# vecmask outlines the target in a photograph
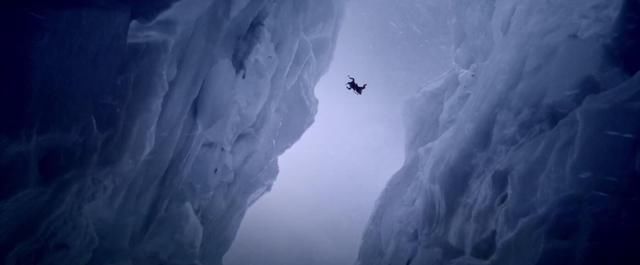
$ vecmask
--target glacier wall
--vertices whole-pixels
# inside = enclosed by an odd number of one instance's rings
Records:
[[[0,255],[3,264],[92,264],[219,264],[234,236],[247,207],[271,187],[278,170],[277,157],[295,142],[313,121],[317,104],[312,88],[329,65],[334,47],[342,5],[335,1],[290,0],[72,1],[47,1],[31,0],[4,6],[0,12],[4,37],[0,49],[3,57],[0,96]]]
[[[640,211],[640,73],[640,2],[633,0],[572,0],[550,1],[528,0],[452,0],[455,59],[453,69],[420,91],[408,104],[406,115],[407,128],[406,163],[392,178],[379,200],[363,239],[358,265],[479,264],[511,265],[596,264],[640,264]]]

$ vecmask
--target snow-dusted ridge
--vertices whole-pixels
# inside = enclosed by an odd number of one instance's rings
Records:
[[[341,7],[336,1],[286,0],[183,0],[168,2],[166,10],[152,4],[105,1],[95,5],[71,2],[57,6],[33,4],[37,8],[13,10],[10,17],[25,25],[28,38],[15,40],[32,61],[28,72],[19,72],[29,80],[29,85],[5,88],[17,103],[6,108],[23,120],[0,129],[0,169],[3,173],[0,201],[0,264],[219,264],[230,244],[247,207],[271,187],[278,170],[277,157],[295,142],[312,122],[318,105],[312,90],[328,66],[335,44]]]

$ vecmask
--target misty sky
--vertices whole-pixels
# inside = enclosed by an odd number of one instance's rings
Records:
[[[320,103],[315,123],[294,146],[280,158],[280,173],[273,189],[249,209],[232,248],[225,257],[225,265],[335,265],[352,264],[356,257],[361,235],[379,194],[392,174],[399,169],[403,161],[404,133],[401,113],[403,102],[424,84],[449,68],[450,46],[447,23],[447,9],[443,7],[444,0],[355,0],[349,1],[332,66],[315,89]],[[359,83],[369,83],[361,97],[345,89],[346,75],[353,75]]]

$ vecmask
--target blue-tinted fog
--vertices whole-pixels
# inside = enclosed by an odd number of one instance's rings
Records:
[[[405,99],[413,94],[423,85],[449,68],[450,58],[450,41],[447,6],[443,0],[426,1],[408,0],[394,1],[374,0],[355,0],[348,3],[334,58],[328,72],[316,87],[316,95],[319,100],[319,110],[314,124],[293,147],[280,158],[280,173],[273,189],[250,208],[242,223],[234,244],[225,257],[225,264],[230,265],[331,265],[352,264],[357,254],[362,234],[377,197],[392,174],[399,169],[403,160],[404,130],[401,113]],[[346,89],[347,75],[353,75],[359,84],[368,83],[367,88],[361,97]]]

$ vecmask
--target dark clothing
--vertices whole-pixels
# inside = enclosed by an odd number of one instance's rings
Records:
[[[350,76],[347,77],[352,81],[347,82],[347,89],[349,90],[353,89],[356,94],[361,95],[363,90],[365,89],[367,84],[365,84],[362,86],[360,86],[356,83],[354,78]]]

